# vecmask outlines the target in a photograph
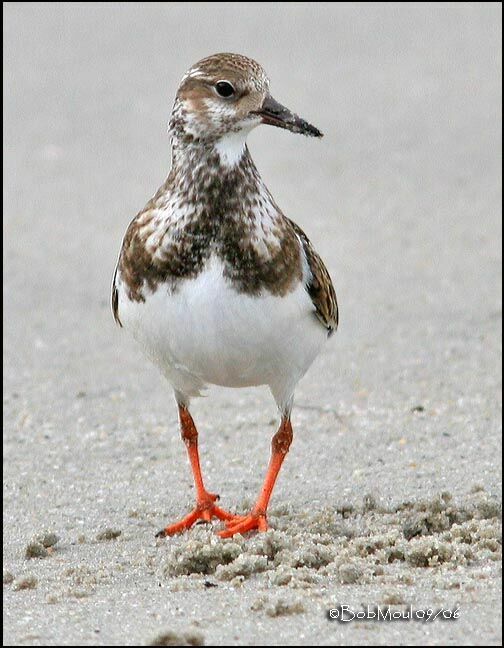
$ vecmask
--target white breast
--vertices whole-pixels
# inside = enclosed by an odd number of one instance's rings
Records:
[[[158,286],[155,292],[146,296],[145,302],[133,302],[128,299],[119,279],[119,312],[122,323],[140,343],[149,357],[159,366],[175,390],[187,397],[196,396],[208,384],[235,387],[268,384],[280,406],[291,397],[296,384],[312,363],[327,337],[326,331],[315,318],[313,305],[301,282],[294,291],[283,297],[273,296],[268,293],[257,297],[237,293],[223,274],[223,265],[214,256],[197,278],[183,280],[173,292],[168,287]]]

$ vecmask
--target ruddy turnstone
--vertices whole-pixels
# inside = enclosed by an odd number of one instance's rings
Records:
[[[178,406],[181,434],[187,448],[196,488],[196,506],[190,514],[157,534],[162,537],[186,530],[199,520],[209,521],[214,517],[224,520],[227,528],[219,533],[223,538],[254,529],[267,530],[267,509],[274,485],[293,438],[290,416],[295,388],[339,322],[335,291],[325,266],[302,229],[282,213],[262,180],[246,145],[247,134],[261,123],[320,138],[321,132],[270,97],[268,78],[259,63],[238,54],[215,54],[198,62],[184,75],[177,93],[169,125],[172,148],[172,168],[164,184],[130,224],[124,237],[112,284],[112,308],[116,323],[130,331],[172,386]],[[236,387],[268,385],[282,416],[279,428],[272,440],[272,454],[263,487],[251,512],[243,516],[230,514],[216,505],[217,496],[206,490],[200,468],[197,430],[189,411],[190,401],[209,385]]]

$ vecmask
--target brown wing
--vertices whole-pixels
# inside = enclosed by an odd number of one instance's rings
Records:
[[[312,300],[316,314],[321,323],[327,328],[330,336],[337,329],[339,316],[336,295],[330,276],[322,260],[301,228],[295,223],[292,220],[288,219],[302,243],[311,274],[306,284],[306,289]]]

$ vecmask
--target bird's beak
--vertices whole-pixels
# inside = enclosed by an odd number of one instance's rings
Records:
[[[292,132],[314,137],[322,137],[323,135],[318,129],[301,118],[289,110],[278,102],[268,94],[266,96],[260,109],[256,111],[252,111],[252,113],[261,117],[262,123],[284,128]]]

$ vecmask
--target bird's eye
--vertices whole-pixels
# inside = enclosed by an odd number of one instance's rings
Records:
[[[220,97],[229,98],[235,94],[235,90],[233,86],[227,81],[220,81],[216,83],[215,88]]]

